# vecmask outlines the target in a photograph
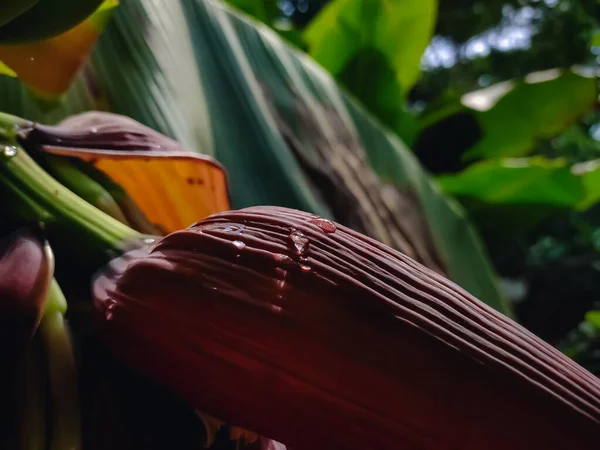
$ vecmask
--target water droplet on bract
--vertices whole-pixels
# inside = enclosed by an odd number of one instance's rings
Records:
[[[277,294],[276,296],[277,300],[283,300],[283,295],[281,294]]]
[[[109,321],[113,319],[113,315],[112,311],[108,310],[107,310],[105,314],[105,317],[107,321]]]
[[[300,257],[299,260],[300,268],[302,272],[307,273],[311,271],[312,270],[310,266],[308,264],[308,259],[304,257]]]
[[[308,222],[318,227],[323,231],[326,233],[334,233],[337,229],[335,224],[329,220],[321,218],[316,218],[318,219],[313,219]]]
[[[277,263],[287,263],[291,262],[291,258],[286,255],[278,253],[273,255],[274,258]]]
[[[271,308],[273,311],[278,313],[282,311],[282,307],[281,307],[277,305],[271,305]]]
[[[93,127],[92,126],[89,130],[90,133],[95,134],[98,132],[97,128]]]
[[[238,235],[242,233],[243,231],[243,227],[239,226],[232,225],[228,225],[223,228],[224,233],[225,232],[230,233]]]
[[[285,289],[286,283],[286,281],[284,280],[278,280],[277,283],[277,287],[280,291],[281,290]]]
[[[237,240],[236,240],[231,243],[237,248],[237,249],[241,251],[242,250],[246,247],[246,244],[244,242]]]
[[[106,302],[106,309],[107,311],[111,311],[115,309],[117,305],[117,302],[111,299]]]
[[[10,146],[4,146],[3,150],[2,151],[3,155],[8,158],[12,158],[12,157],[16,156],[17,152],[17,148],[9,145]]]
[[[149,245],[153,244],[156,240],[153,238],[145,238],[144,240],[143,238],[143,243],[147,245]]]
[[[295,248],[298,255],[302,255],[308,250],[309,244],[309,240],[302,232],[294,230],[290,234],[290,239],[292,243]]]

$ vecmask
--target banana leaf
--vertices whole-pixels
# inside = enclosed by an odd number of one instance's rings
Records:
[[[598,106],[598,70],[573,69],[553,69],[529,74],[521,80],[511,80],[499,83],[486,88],[468,93],[455,101],[425,112],[421,118],[422,131],[415,143],[415,151],[424,165],[433,173],[456,173],[475,160],[526,156],[531,153],[537,140],[551,138],[558,135]]]
[[[398,249],[452,279],[476,296],[502,312],[509,313],[479,238],[458,204],[442,194],[437,183],[429,177],[399,138],[379,123],[354,99],[338,87],[331,76],[306,55],[286,45],[276,33],[218,2],[206,0],[186,0],[167,2],[148,0],[132,0],[123,2],[99,42],[88,65],[68,92],[62,105],[50,113],[44,112],[14,80],[6,78],[0,86],[0,101],[4,111],[51,124],[73,113],[94,109],[105,109],[129,116],[181,142],[184,147],[213,156],[227,168],[233,208],[264,204],[279,205],[305,210],[336,220]]]

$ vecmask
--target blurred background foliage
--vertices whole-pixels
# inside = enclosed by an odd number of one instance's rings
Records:
[[[414,151],[426,168],[438,178],[444,192],[457,197],[482,235],[492,261],[501,278],[503,291],[512,300],[519,322],[563,350],[596,373],[600,373],[600,192],[600,110],[598,100],[598,68],[600,64],[600,1],[594,0],[413,0],[396,1],[358,0],[227,0],[233,5],[274,29],[291,44],[309,53],[388,127],[395,131]]]
[[[45,70],[27,70],[30,80],[17,70],[24,60],[30,68],[31,54],[0,46],[0,72],[18,74],[26,88],[13,78],[3,77],[0,89],[3,111],[49,123],[83,110],[104,109],[129,116],[176,139],[186,147],[216,157],[229,171],[234,208],[263,203],[296,207],[336,219],[397,248],[444,274],[504,313],[513,310],[518,321],[589,368],[600,374],[600,117],[598,75],[600,64],[600,0],[181,0],[170,3],[147,0],[127,0],[120,5],[85,66],[57,107],[38,104],[30,93],[41,93]],[[512,308],[506,308],[472,224],[477,228]],[[224,2],[256,19],[252,22],[221,7]],[[100,30],[96,25],[87,42],[92,46]],[[442,193],[459,201],[468,217],[450,201]],[[274,31],[292,47],[283,46],[267,27]],[[82,61],[80,48],[71,49],[75,60]],[[313,59],[338,82],[339,90]],[[74,72],[68,70],[63,79],[71,83]],[[420,169],[413,154],[436,182]],[[53,55],[45,63],[54,64]]]

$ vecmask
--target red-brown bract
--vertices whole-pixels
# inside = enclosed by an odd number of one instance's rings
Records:
[[[112,351],[126,363],[170,387],[197,408],[224,420],[286,443],[296,450],[345,449],[589,449],[595,447],[600,431],[600,382],[594,376],[518,325],[476,299],[446,279],[376,241],[307,213],[276,207],[258,207],[218,214],[160,240],[150,251],[118,261],[94,283],[95,306],[102,312],[101,332]]]

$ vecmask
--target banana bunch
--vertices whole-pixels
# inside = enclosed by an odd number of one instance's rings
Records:
[[[103,0],[3,0],[0,9],[0,45],[14,45],[52,38],[74,27],[88,17],[99,7]]]

